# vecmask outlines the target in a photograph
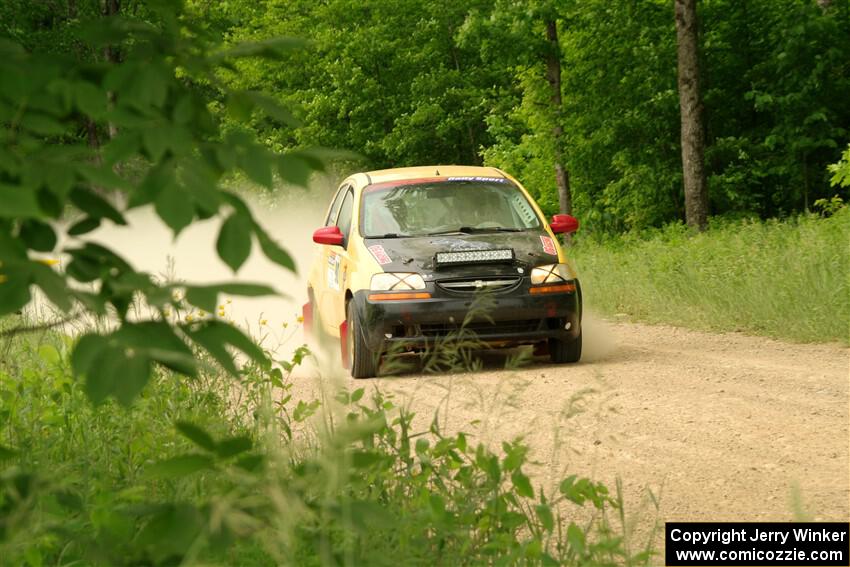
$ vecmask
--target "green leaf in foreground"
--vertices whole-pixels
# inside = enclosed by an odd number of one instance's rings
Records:
[[[70,196],[71,200],[80,210],[85,211],[88,215],[99,219],[106,218],[119,225],[127,225],[126,221],[119,211],[114,207],[104,198],[90,190],[78,187],[71,191]]]
[[[295,263],[291,256],[272,239],[256,222],[254,226],[254,231],[264,255],[270,260],[283,267],[294,272],[297,272]]]
[[[71,359],[72,371],[78,377],[84,377],[98,355],[107,345],[106,339],[102,336],[92,333],[82,336],[77,342],[72,352]]]
[[[240,167],[252,181],[271,190],[273,183],[273,175],[271,165],[271,154],[266,150],[259,146],[254,147],[250,147],[240,156]]]
[[[0,217],[15,218],[26,218],[39,217],[42,215],[37,201],[35,192],[29,188],[9,185],[4,184],[0,184]]]
[[[145,472],[146,476],[153,478],[180,478],[202,470],[207,470],[213,468],[214,461],[211,456],[198,454],[183,454],[155,463],[147,468]]]
[[[583,555],[585,548],[585,536],[582,530],[574,523],[571,522],[567,530],[567,540],[570,546],[575,552],[579,556]]]
[[[41,289],[51,302],[64,312],[68,312],[72,306],[70,295],[66,286],[64,278],[49,267],[40,263],[34,262],[30,266],[33,282]]]
[[[218,294],[222,293],[232,295],[253,297],[271,295],[277,295],[277,291],[267,285],[248,283],[223,283],[200,286],[186,286],[186,298],[188,302],[206,311],[212,312],[216,309]]]
[[[82,235],[97,229],[100,225],[100,220],[92,217],[86,217],[81,220],[73,224],[67,231],[69,236],[77,236]]]
[[[267,115],[285,125],[296,127],[301,125],[292,113],[278,101],[272,97],[256,91],[248,91],[244,93],[253,103],[256,107],[260,109]]]
[[[169,325],[161,321],[144,321],[137,323],[127,323],[112,335],[123,346],[148,357],[152,360],[180,373],[189,376],[195,376],[197,371],[195,358],[191,350],[175,333]]]
[[[56,235],[51,226],[43,222],[34,219],[30,219],[23,222],[20,229],[20,236],[30,249],[43,252],[51,252],[56,245],[57,241]]]
[[[348,524],[353,528],[359,531],[366,532],[370,530],[375,530],[390,529],[396,527],[396,520],[386,507],[377,502],[366,500],[356,500],[348,502],[343,502],[338,512],[343,522]],[[346,513],[342,510],[346,508]]]
[[[29,280],[20,274],[15,274],[10,270],[6,270],[0,265],[0,316],[16,312],[26,305],[30,301]]]
[[[79,339],[70,357],[74,375],[85,380],[85,391],[92,402],[98,404],[113,396],[126,407],[137,397],[150,378],[154,362],[186,375],[195,376],[197,371],[196,362],[191,350],[166,323],[155,321],[145,321],[137,323],[125,323],[123,327],[108,335],[88,334]]]
[[[201,533],[204,519],[198,509],[188,504],[167,504],[160,509],[145,525],[138,536],[137,543],[148,548],[149,552],[156,560],[156,565],[174,564],[174,557],[181,557],[191,548]]]
[[[249,437],[243,436],[237,436],[220,441],[217,446],[216,452],[220,458],[224,459],[249,451],[253,445],[252,441]]]
[[[219,234],[216,245],[219,256],[235,273],[247,259],[251,250],[251,222],[242,215],[235,213],[229,216],[222,225]]]
[[[264,367],[268,366],[269,362],[262,349],[241,331],[235,327],[220,321],[210,320],[194,328],[189,327],[185,328],[191,339],[210,353],[223,368],[233,375],[238,375],[238,370],[227,347],[232,347],[244,353],[255,362]]]
[[[235,46],[223,50],[213,55],[211,60],[216,61],[248,57],[260,57],[274,59],[279,59],[284,53],[293,49],[300,48],[307,44],[304,40],[299,38],[285,37],[277,37],[259,41],[248,41],[242,42]]]
[[[535,509],[537,516],[545,530],[551,533],[554,528],[554,517],[550,506],[544,503],[536,506]]]
[[[91,401],[96,405],[102,403],[109,397],[115,397],[123,406],[128,406],[144,387],[150,378],[151,362],[149,358],[128,348],[124,348],[118,345],[109,344],[97,353],[86,373],[85,391]]]
[[[216,444],[212,437],[203,429],[196,425],[186,421],[177,421],[176,427],[180,433],[200,447],[209,451],[216,451]]]
[[[171,228],[174,233],[175,237],[187,226],[192,222],[195,213],[194,206],[188,192],[178,186],[175,185],[163,188],[160,192],[155,201],[155,210],[162,220]]]
[[[515,470],[511,476],[511,479],[514,487],[519,495],[529,498],[533,498],[534,492],[529,479],[526,475],[519,470]]]

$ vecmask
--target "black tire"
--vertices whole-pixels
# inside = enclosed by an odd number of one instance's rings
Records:
[[[377,375],[378,354],[369,349],[360,321],[354,301],[350,301],[346,308],[348,351],[348,359],[350,372],[353,378],[358,379],[371,378]]]
[[[582,347],[582,336],[580,331],[577,337],[571,340],[549,339],[549,350],[551,362],[559,364],[566,363],[574,363],[579,361],[581,357]]]

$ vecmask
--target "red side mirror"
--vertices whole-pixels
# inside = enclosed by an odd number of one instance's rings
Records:
[[[579,227],[579,221],[574,216],[563,214],[554,215],[549,225],[554,234],[564,233],[569,234],[576,232]]]
[[[328,226],[317,229],[313,234],[313,241],[316,243],[328,245],[335,245],[342,246],[344,238],[338,226]]]

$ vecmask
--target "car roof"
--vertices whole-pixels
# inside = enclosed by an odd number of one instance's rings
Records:
[[[362,174],[367,177],[367,184],[373,184],[394,181],[401,181],[421,178],[446,177],[497,177],[504,178],[508,177],[502,171],[494,167],[463,166],[453,165],[433,165],[368,171]]]

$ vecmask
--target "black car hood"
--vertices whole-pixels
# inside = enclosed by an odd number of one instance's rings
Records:
[[[392,238],[365,238],[365,245],[386,272],[418,272],[418,273],[450,276],[458,273],[497,274],[511,271],[515,274],[518,267],[526,269],[543,264],[558,263],[558,256],[554,246],[549,247],[549,236],[543,229],[532,229],[522,232],[501,232],[439,235],[420,237]],[[469,264],[446,266],[437,266],[435,257],[438,252],[457,252],[479,250],[499,250],[502,249],[513,249],[515,259],[499,263]],[[548,253],[547,248],[555,253]]]

